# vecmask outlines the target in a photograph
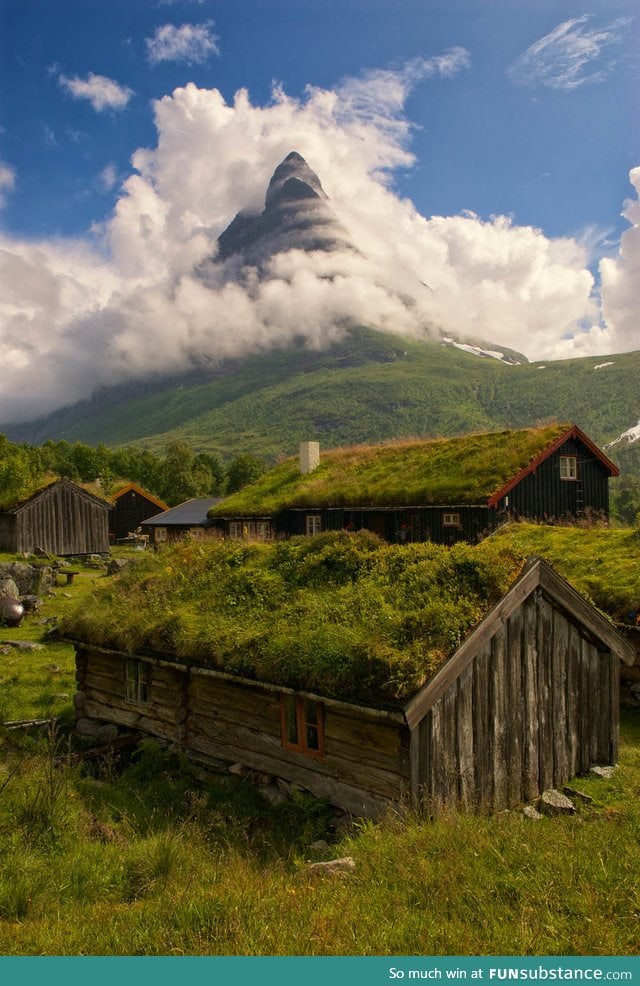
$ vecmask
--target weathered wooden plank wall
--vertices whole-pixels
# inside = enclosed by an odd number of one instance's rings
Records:
[[[618,727],[618,659],[607,651],[601,651],[557,608],[538,592],[499,626],[489,643],[480,650],[464,673],[452,682],[417,726],[412,748],[419,765],[412,772],[413,788],[434,809],[445,803],[460,802],[470,807],[499,808],[527,801],[546,789],[562,784],[595,763],[612,763],[617,755]]]
[[[60,555],[83,554],[108,551],[109,546],[108,525],[109,506],[64,484],[54,484],[20,508],[12,517],[15,528],[15,551],[32,551],[37,547],[50,553]]]
[[[239,684],[203,673],[199,669],[181,670],[151,662],[150,702],[146,704],[128,702],[125,693],[125,657],[89,647],[77,649],[77,714],[141,730],[171,741],[199,762],[226,761],[285,778],[357,814],[377,815],[409,795],[409,730],[401,723],[368,717],[365,712],[327,704],[324,713],[324,756],[321,760],[283,748],[281,738],[279,693],[246,683]]]

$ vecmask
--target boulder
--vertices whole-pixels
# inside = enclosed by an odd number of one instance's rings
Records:
[[[0,578],[0,598],[4,598],[12,600],[19,600],[20,593],[17,585],[13,578],[9,577]]]
[[[575,806],[571,800],[565,795],[554,789],[544,791],[540,797],[539,806],[542,813],[550,815],[569,814],[574,814],[576,810]]]
[[[347,873],[355,871],[356,865],[352,857],[343,857],[327,861],[310,863],[308,867],[310,873],[319,874],[325,873],[330,875]]]

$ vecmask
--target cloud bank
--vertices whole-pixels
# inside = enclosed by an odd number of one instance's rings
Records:
[[[302,99],[293,99],[277,88],[268,106],[254,106],[242,89],[228,105],[219,92],[186,85],[156,103],[157,147],[136,150],[113,215],[86,241],[25,242],[0,237],[0,359],[5,370],[0,405],[0,421],[22,420],[89,396],[95,388],[158,373],[174,373],[194,365],[284,345],[303,335],[311,347],[324,345],[350,324],[363,324],[416,337],[471,337],[518,349],[534,359],[610,352],[637,347],[638,201],[626,203],[625,214],[632,226],[623,238],[619,256],[602,262],[603,323],[585,246],[570,238],[550,239],[537,229],[517,226],[507,218],[466,215],[424,217],[392,191],[394,171],[412,166],[411,124],[402,110],[410,88],[422,79],[450,77],[469,66],[469,54],[457,48],[435,59],[416,60],[399,72],[374,72],[330,90],[309,88]],[[292,149],[300,152],[320,177],[331,206],[356,249],[327,254],[292,251],[274,256],[264,278],[252,269],[237,270],[237,260],[216,262],[216,239],[240,209],[262,210],[267,184],[275,168]],[[640,170],[632,173],[637,190]]]

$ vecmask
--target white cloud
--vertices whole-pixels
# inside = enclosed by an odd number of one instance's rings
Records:
[[[86,79],[81,79],[77,76],[69,78],[62,74],[58,76],[60,85],[75,99],[87,99],[97,113],[107,109],[116,110],[121,110],[125,108],[133,94],[132,90],[107,77],[90,72]]]
[[[620,18],[601,28],[587,28],[591,15],[586,15],[565,21],[548,34],[531,45],[509,68],[509,74],[516,83],[533,87],[538,85],[556,89],[571,90],[588,83],[598,83],[604,81],[614,68],[617,58],[610,52],[626,40],[626,29],[630,22],[630,18]]]
[[[118,179],[118,175],[116,167],[111,161],[102,169],[98,176],[98,185],[102,191],[107,192],[112,190],[115,186]]]
[[[637,347],[638,302],[633,287],[638,255],[638,203],[627,203],[627,216],[635,225],[623,238],[620,256],[601,265],[607,324],[601,324],[587,246],[571,238],[553,239],[504,217],[482,219],[472,214],[425,218],[392,191],[394,171],[412,166],[411,127],[402,110],[409,91],[419,80],[466,67],[469,56],[459,51],[396,72],[373,73],[330,90],[311,88],[298,100],[276,89],[268,106],[254,106],[243,89],[229,105],[219,92],[189,84],[156,103],[157,148],[137,150],[132,159],[135,172],[124,183],[112,217],[97,229],[93,242],[44,241],[38,244],[0,240],[0,364],[6,369],[0,401],[0,422],[36,415],[88,395],[98,386],[188,368],[201,359],[213,361],[285,344],[303,334],[310,346],[322,346],[352,322],[419,337],[444,335],[477,338],[523,351],[531,358],[570,357]],[[267,182],[276,167],[291,150],[299,151],[320,177],[332,208],[357,249],[325,254],[290,251],[272,258],[266,279],[245,268],[239,281],[231,276],[234,261],[215,263],[216,239],[240,209],[262,210]]]
[[[6,204],[6,198],[13,190],[15,186],[15,172],[13,168],[0,160],[0,209]]]
[[[218,39],[212,30],[214,22],[208,21],[201,24],[184,24],[179,27],[171,24],[166,24],[156,28],[153,36],[145,39],[148,60],[152,64],[157,64],[163,61],[182,61],[191,64],[203,64],[211,54],[219,54]]]
[[[626,200],[623,214],[631,225],[622,235],[618,256],[603,258],[600,262],[600,273],[603,314],[617,350],[622,351],[640,349],[640,292],[638,286],[640,282],[640,166],[631,170],[629,177],[636,193],[636,199]]]

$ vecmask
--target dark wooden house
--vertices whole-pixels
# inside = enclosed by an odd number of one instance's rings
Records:
[[[129,483],[112,496],[113,509],[110,515],[109,531],[112,544],[125,539],[141,525],[143,521],[155,516],[159,513],[169,510],[168,505],[155,496],[134,483]]]
[[[482,434],[449,439],[404,441],[381,446],[330,450],[320,458],[317,443],[301,445],[300,466],[293,459],[279,465],[251,485],[210,510],[210,517],[227,536],[265,539],[318,533],[328,530],[370,530],[391,543],[430,541],[447,544],[462,540],[473,541],[487,534],[509,518],[567,522],[591,515],[609,517],[608,480],[619,473],[616,465],[576,426],[556,425],[533,429]]]
[[[207,513],[221,502],[222,498],[216,497],[207,497],[191,499],[175,507],[168,509],[145,520],[140,525],[142,530],[149,535],[151,544],[158,546],[162,544],[179,540],[188,535],[198,538],[206,536],[208,531],[214,532],[214,525]]]
[[[77,680],[76,717],[139,730],[164,739],[205,765],[235,764],[294,783],[354,814],[376,816],[397,803],[419,802],[434,810],[439,805],[457,803],[483,810],[494,810],[531,800],[544,790],[562,784],[593,765],[614,763],[618,748],[619,661],[632,662],[633,651],[602,615],[540,559],[530,564],[511,588],[414,696],[396,705],[355,702],[231,674],[206,662],[147,652],[129,654],[117,649],[76,640]]]
[[[0,512],[0,550],[16,553],[21,552],[32,552],[39,549],[50,554],[62,556],[109,552],[109,517],[111,505],[68,479],[60,479]]]

